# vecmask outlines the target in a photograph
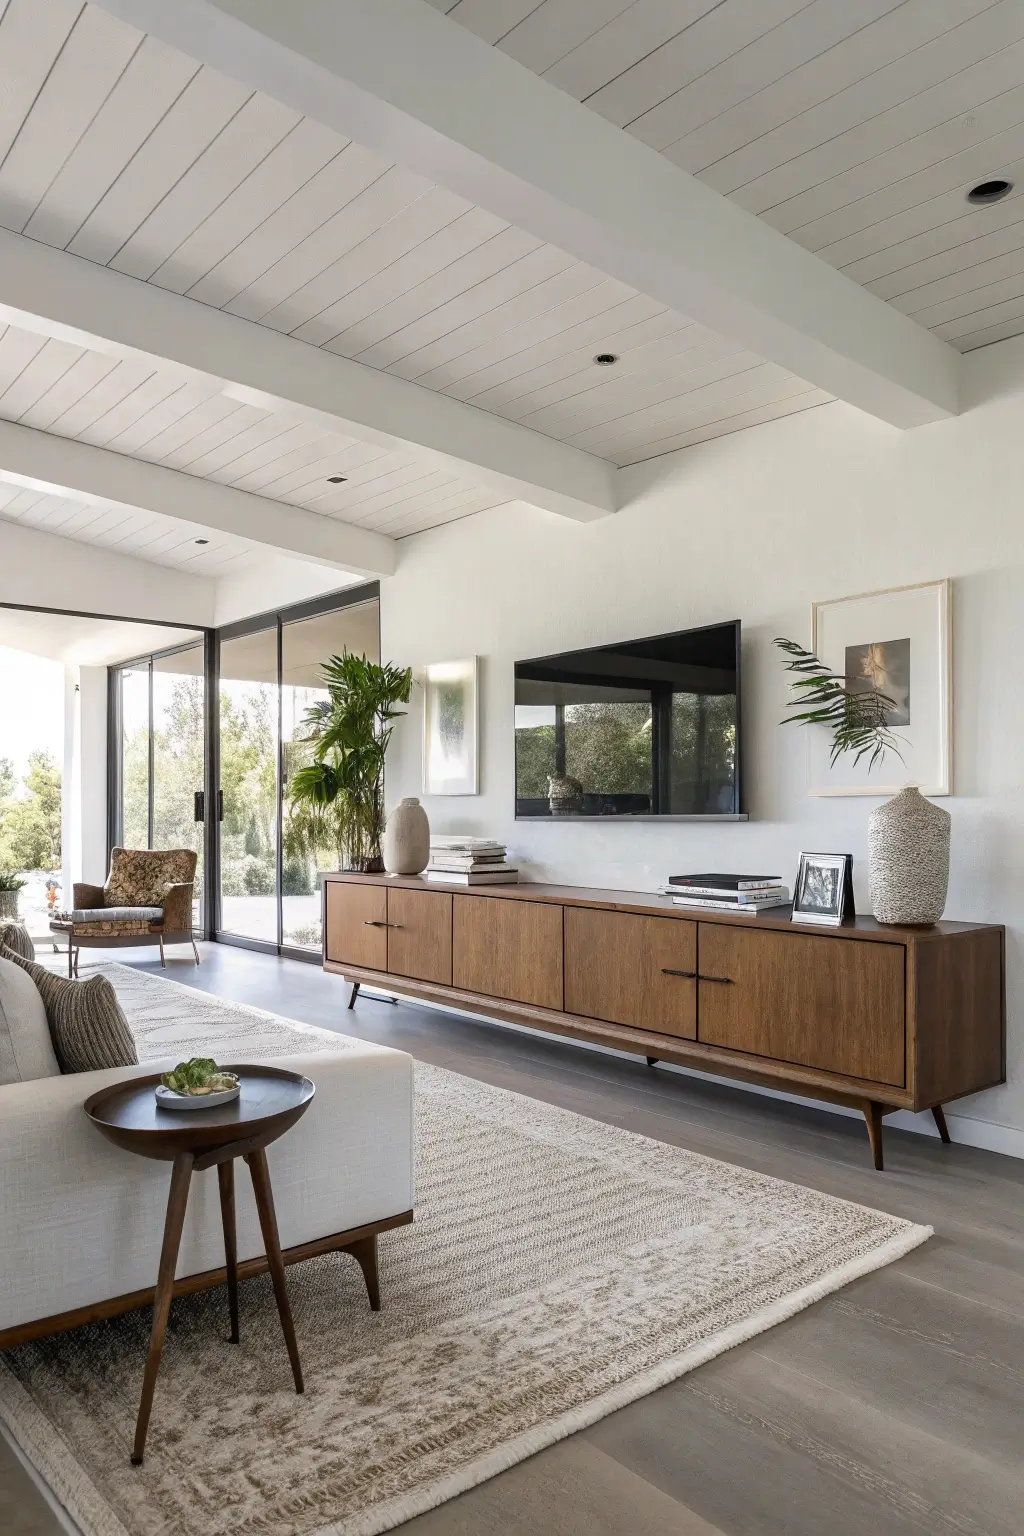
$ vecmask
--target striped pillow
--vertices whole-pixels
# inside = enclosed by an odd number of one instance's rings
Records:
[[[97,975],[82,981],[62,978],[0,944],[0,955],[15,962],[30,975],[42,998],[55,1052],[62,1073],[75,1073],[113,1067],[137,1065],[138,1059],[134,1040],[112,985],[107,978]]]

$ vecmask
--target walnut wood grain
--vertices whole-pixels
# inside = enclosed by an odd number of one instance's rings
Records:
[[[704,1043],[863,1079],[900,1086],[905,1082],[904,958],[903,945],[839,946],[825,936],[750,932],[703,921],[698,926],[698,1038]]]
[[[565,1011],[572,1013],[689,1039],[697,1036],[696,996],[697,924],[664,918],[566,906],[564,910],[565,968]]]
[[[1005,1079],[1005,1009],[1002,929],[992,929],[954,936],[941,943],[922,939],[910,952],[918,1026],[915,1032],[915,1106],[923,1109]]]
[[[535,903],[492,902],[474,895],[459,894],[453,897],[453,985],[460,989],[558,1010],[563,1007],[563,951],[561,906]]]
[[[390,973],[450,985],[452,980],[452,896],[444,892],[388,889],[387,968]]]
[[[374,881],[360,884],[329,880],[326,885],[325,951],[329,959],[383,970],[387,969],[387,889]]]

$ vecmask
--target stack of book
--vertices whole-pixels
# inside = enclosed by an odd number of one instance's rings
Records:
[[[748,916],[790,903],[790,892],[777,876],[705,873],[701,874],[671,876],[663,891],[671,896],[674,904],[693,909],[717,911],[733,911]]]
[[[424,875],[427,880],[448,884],[454,883],[470,886],[486,884],[518,883],[518,869],[507,862],[505,845],[491,839],[463,836],[445,836],[431,835],[430,858]]]

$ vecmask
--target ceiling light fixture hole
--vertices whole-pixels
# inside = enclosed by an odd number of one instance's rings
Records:
[[[976,184],[967,192],[967,202],[977,206],[984,206],[1003,200],[1013,189],[1013,183],[1006,178],[993,178]]]
[[[618,355],[606,352],[595,355],[593,362],[599,366],[610,366],[614,364],[619,360]]]

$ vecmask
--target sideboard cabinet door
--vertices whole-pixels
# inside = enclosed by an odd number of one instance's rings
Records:
[[[565,1008],[566,1012],[689,1039],[696,1039],[696,922],[678,919],[568,906],[564,910],[565,934]]]
[[[328,881],[326,887],[326,914],[325,953],[327,960],[383,971],[387,964],[387,892],[384,886]]]
[[[699,1042],[898,1087],[905,1082],[905,948],[898,944],[855,941],[799,933],[766,932],[701,922],[698,926],[698,1036]]]
[[[436,891],[421,891],[392,887],[387,892],[388,923],[387,934],[387,968],[389,973],[449,986],[452,980],[452,895]]]
[[[560,905],[473,895],[454,895],[453,934],[453,986],[464,990],[555,1010],[563,1008],[562,941],[562,909]]]

